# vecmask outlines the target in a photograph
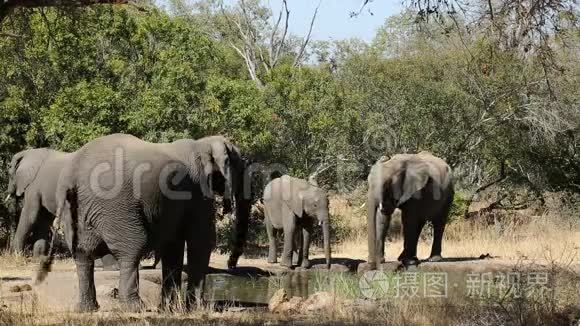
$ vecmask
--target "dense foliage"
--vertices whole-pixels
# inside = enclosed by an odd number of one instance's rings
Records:
[[[264,85],[258,85],[251,80],[244,61],[230,45],[232,38],[211,30],[207,14],[165,12],[154,8],[144,13],[132,7],[114,6],[96,6],[87,8],[16,10],[0,27],[11,32],[0,36],[0,187],[5,190],[7,164],[14,153],[25,148],[49,146],[60,150],[73,151],[95,137],[116,132],[130,133],[153,142],[165,142],[184,137],[196,138],[219,133],[229,136],[254,160],[285,165],[294,175],[306,176],[322,165],[330,166],[321,175],[323,186],[345,192],[364,180],[371,164],[382,155],[428,150],[447,159],[456,170],[460,185],[471,190],[497,179],[541,193],[548,190],[580,192],[579,101],[578,29],[569,30],[567,43],[559,36],[550,40],[559,67],[546,67],[541,60],[502,47],[478,33],[464,34],[457,21],[446,26],[444,22],[416,24],[412,15],[405,13],[387,20],[370,45],[356,40],[333,42],[310,42],[308,64],[296,65],[292,48],[285,49],[276,65],[258,71]],[[6,206],[1,206],[0,214],[6,214]]]

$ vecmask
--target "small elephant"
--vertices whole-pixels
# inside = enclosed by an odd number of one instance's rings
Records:
[[[64,166],[70,162],[75,153],[68,153],[46,148],[35,148],[21,151],[15,154],[12,159],[9,168],[8,197],[23,198],[23,206],[18,223],[16,232],[12,242],[12,250],[16,252],[23,252],[27,243],[32,243],[33,257],[48,255],[48,241],[50,237],[50,228],[57,210],[57,205],[55,196],[58,180]],[[103,259],[104,269],[116,269],[117,263],[113,256],[109,255]]]
[[[187,271],[188,279],[186,303],[189,307],[197,299],[201,301],[204,275],[207,271],[211,251],[215,245],[215,221],[214,190],[235,204],[236,228],[236,242],[227,265],[235,267],[245,238],[250,207],[243,195],[241,186],[245,165],[238,149],[222,136],[209,137],[198,140],[184,139],[162,144],[150,143],[133,136],[124,134],[113,134],[98,138],[84,145],[64,169],[59,180],[56,197],[58,205],[57,216],[64,226],[65,238],[75,260],[79,282],[79,311],[92,311],[98,309],[94,279],[94,258],[105,252],[112,252],[120,266],[119,299],[126,309],[140,311],[143,307],[139,295],[139,262],[148,250],[155,250],[162,262],[162,308],[175,301],[181,282],[184,248],[187,243]],[[52,261],[53,249],[37,276],[37,282],[44,279]]]
[[[330,268],[331,255],[330,251],[329,211],[327,194],[324,190],[303,180],[286,175],[274,179],[266,185],[263,196],[265,223],[269,240],[269,246],[268,263],[276,263],[277,259],[275,235],[275,229],[284,229],[284,244],[281,265],[287,267],[292,267],[292,253],[298,248],[298,264],[305,268],[310,268],[308,256],[311,236],[314,224],[317,220],[322,225],[324,241],[324,249],[327,268]]]
[[[441,245],[446,221],[453,199],[454,191],[451,168],[441,159],[428,152],[423,151],[417,154],[397,154],[390,159],[380,158],[372,167],[368,177],[367,219],[368,227],[368,248],[369,252],[368,263],[371,269],[376,268],[376,264],[384,261],[384,245],[393,211],[398,208],[402,211],[402,218],[404,242],[404,249],[398,258],[405,266],[418,264],[416,253],[418,240],[422,229],[429,219],[432,223],[434,230],[434,236],[431,254],[429,261],[441,261]]]

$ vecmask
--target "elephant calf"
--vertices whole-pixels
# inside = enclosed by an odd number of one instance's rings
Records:
[[[326,192],[304,180],[285,175],[271,181],[266,185],[263,197],[265,221],[269,242],[268,262],[273,264],[277,262],[276,243],[273,229],[284,229],[284,246],[281,265],[287,267],[292,267],[292,253],[298,248],[298,264],[305,268],[310,267],[308,256],[311,235],[313,230],[313,225],[316,219],[320,222],[323,228],[324,244],[325,255],[327,268],[330,268],[330,250],[328,200]],[[302,239],[299,244],[294,243],[296,239]]]

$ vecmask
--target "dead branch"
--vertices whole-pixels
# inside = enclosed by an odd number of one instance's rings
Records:
[[[320,164],[317,168],[308,178],[308,182],[313,185],[318,187],[318,183],[317,179],[318,175],[326,170],[332,166],[331,164],[327,163],[322,163],[324,164]]]
[[[285,24],[281,39],[277,42],[275,42],[275,36],[277,32],[281,17],[282,17],[282,9],[280,12],[278,20],[273,31],[272,30],[270,45],[270,68],[272,68],[277,64],[281,50],[285,42],[289,25],[289,18],[290,12],[288,8],[286,0],[283,0],[283,4],[285,15]]]
[[[308,44],[310,40],[312,31],[316,18],[316,17],[321,3],[320,0],[315,10],[310,23],[309,30],[301,46],[299,51],[296,56],[294,62],[294,66],[298,66],[304,54],[306,47]]]

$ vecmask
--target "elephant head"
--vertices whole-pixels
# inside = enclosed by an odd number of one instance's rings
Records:
[[[296,216],[301,217],[305,215],[312,218],[316,218],[319,223],[322,227],[323,233],[324,249],[327,268],[330,268],[331,260],[330,237],[329,212],[329,202],[326,193],[320,188],[314,186],[310,186],[305,189],[295,189],[298,191],[291,198],[285,199],[286,203]]]
[[[232,246],[232,252],[228,262],[228,268],[235,268],[238,258],[242,254],[246,239],[249,214],[250,216],[251,200],[249,194],[244,194],[243,179],[247,163],[240,153],[239,149],[223,136],[216,135],[205,137],[195,141],[200,147],[202,153],[208,153],[202,158],[204,174],[209,182],[210,196],[215,191],[223,196],[224,212],[234,211],[234,240]]]
[[[231,205],[231,201],[236,199],[236,194],[243,189],[242,185],[243,175],[243,171],[245,167],[245,163],[238,149],[226,138],[218,135],[219,136],[210,136],[199,139],[196,141],[203,147],[202,151],[210,154],[203,160],[205,174],[211,182],[209,186],[212,194],[214,190],[224,197],[225,206]],[[230,207],[226,207],[228,210]]]
[[[27,188],[34,180],[44,161],[49,154],[49,149],[45,148],[40,148],[36,149],[30,149],[19,152],[13,156],[9,168],[9,173],[8,196],[21,197]]]

